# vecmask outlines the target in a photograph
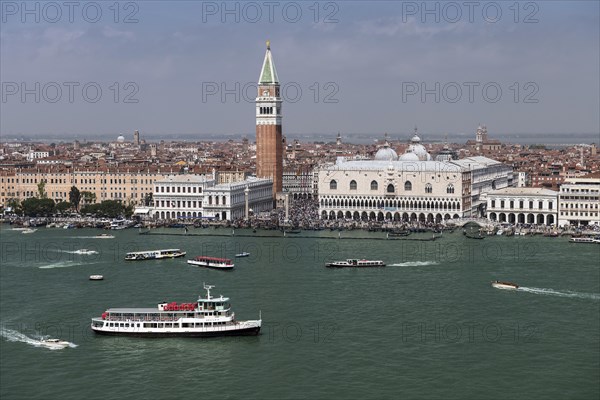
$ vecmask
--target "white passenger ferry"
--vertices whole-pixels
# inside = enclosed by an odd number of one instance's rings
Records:
[[[229,303],[229,298],[221,296],[212,298],[210,291],[214,286],[203,285],[207,293],[205,298],[199,297],[196,302],[188,303],[164,302],[153,308],[109,308],[99,317],[92,318],[91,329],[98,334],[113,335],[123,335],[147,337],[170,337],[177,336],[200,337],[246,335],[258,335],[262,322],[260,315],[258,320],[237,321]]]
[[[185,256],[186,252],[182,251],[179,249],[166,249],[162,250],[155,250],[136,252],[130,252],[125,255],[125,260],[130,261],[148,260],[155,259],[176,258]]]
[[[192,265],[201,266],[217,269],[230,269],[234,268],[234,265],[230,259],[213,257],[202,256],[198,256],[190,260],[187,260],[187,263]]]
[[[575,243],[588,243],[588,244],[592,243],[600,244],[600,236],[596,237],[572,237],[570,240],[570,242]]]
[[[382,261],[374,261],[362,259],[348,259],[344,261],[337,261],[326,264],[326,267],[338,268],[347,267],[384,267],[387,265]]]

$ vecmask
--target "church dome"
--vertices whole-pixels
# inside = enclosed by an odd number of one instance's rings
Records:
[[[395,150],[386,145],[378,150],[375,156],[375,160],[380,161],[394,161],[398,160],[398,156]]]
[[[418,160],[423,161],[428,161],[432,159],[430,155],[427,151],[425,147],[421,144],[421,140],[417,133],[415,128],[415,133],[411,140],[411,142],[406,151],[408,153],[412,153],[417,156]],[[411,160],[415,157],[411,156]]]
[[[420,160],[418,155],[412,152],[406,152],[406,153],[401,156],[400,156],[399,160],[402,161],[418,161]]]
[[[125,141],[125,137],[123,135],[120,135],[119,137],[118,135],[117,142],[123,143]]]

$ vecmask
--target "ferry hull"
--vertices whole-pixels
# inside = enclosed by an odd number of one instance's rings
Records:
[[[255,327],[251,327],[232,330],[196,332],[153,332],[119,331],[110,331],[93,328],[92,329],[96,334],[110,336],[122,336],[139,337],[154,338],[177,337],[192,337],[196,338],[207,337],[234,336],[255,336],[259,334],[261,327],[256,325]]]

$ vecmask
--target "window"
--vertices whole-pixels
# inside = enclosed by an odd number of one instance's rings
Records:
[[[496,204],[495,200],[492,200],[491,203],[491,208],[495,208],[495,202]]]
[[[432,185],[428,183],[427,183],[425,187],[425,193],[432,193]]]
[[[389,184],[387,187],[387,193],[393,193],[395,192],[395,188],[393,184]]]
[[[330,182],[330,190],[337,190],[337,181],[333,180],[331,181]]]
[[[357,182],[354,180],[353,179],[350,183],[350,190],[357,190]]]
[[[406,181],[404,185],[404,190],[407,191],[411,191],[412,189],[412,183],[410,181]],[[389,190],[389,185],[388,188]]]
[[[453,184],[448,184],[447,189],[447,193],[449,194],[453,194],[454,192],[454,188]]]
[[[373,180],[370,185],[371,190],[378,190],[378,185],[377,181]]]

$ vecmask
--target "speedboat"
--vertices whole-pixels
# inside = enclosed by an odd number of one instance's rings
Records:
[[[80,249],[73,252],[75,254],[84,255],[88,255],[97,254],[97,252],[93,250],[84,249]]]
[[[37,231],[37,229],[26,229],[21,231],[23,232],[21,233],[25,234],[29,234],[33,233]]]
[[[353,267],[384,267],[387,265],[382,261],[374,261],[362,259],[348,259],[344,261],[336,261],[326,264],[326,267],[332,268]]]
[[[94,237],[94,238],[99,239],[113,239],[114,237],[113,235],[109,235],[105,233],[95,236]]]
[[[505,282],[496,280],[491,282],[492,287],[500,289],[508,289],[515,290],[519,288],[519,287],[520,286],[515,283],[509,282]]]
[[[40,343],[46,347],[53,349],[60,349],[64,348],[69,347],[70,343],[69,342],[54,338],[47,338],[49,339],[44,339],[40,340]]]
[[[246,257],[250,256],[250,253],[248,252],[241,252],[243,253],[239,253],[234,256],[237,258]]]
[[[103,275],[90,275],[89,278],[89,280],[103,280]]]

